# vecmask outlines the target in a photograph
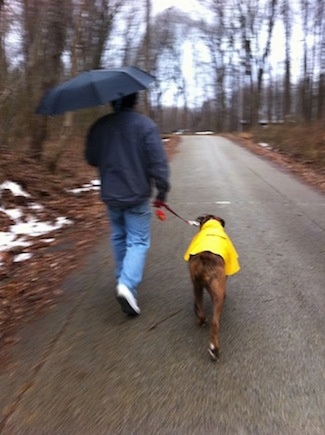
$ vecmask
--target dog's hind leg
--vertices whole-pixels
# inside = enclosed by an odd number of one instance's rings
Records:
[[[219,332],[221,316],[223,309],[224,302],[225,298],[225,280],[222,280],[222,283],[215,281],[212,286],[208,290],[211,297],[212,302],[213,310],[212,318],[210,328],[210,342],[208,350],[213,360],[218,360],[219,356],[219,351],[220,347],[219,340]]]
[[[202,326],[206,324],[206,320],[203,303],[203,290],[204,290],[201,284],[197,282],[193,282],[194,290],[194,310],[199,326]]]
[[[193,285],[194,297],[194,310],[199,326],[206,325],[206,319],[204,311],[203,300],[204,285],[202,273],[202,263],[199,255],[194,255],[196,256],[191,256],[189,263],[189,267],[191,279]]]

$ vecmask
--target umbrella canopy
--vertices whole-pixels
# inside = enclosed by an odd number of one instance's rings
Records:
[[[136,67],[129,66],[120,68],[92,70],[80,73],[79,75],[47,91],[41,100],[36,110],[36,113],[48,115],[55,115],[70,111],[103,105],[109,102],[145,89],[156,79],[153,76]]]

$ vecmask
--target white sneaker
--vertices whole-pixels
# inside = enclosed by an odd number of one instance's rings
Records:
[[[139,315],[140,313],[141,312],[136,299],[133,295],[131,291],[123,284],[118,284],[117,286],[116,293],[116,297],[121,306],[123,311],[127,314],[132,315]]]

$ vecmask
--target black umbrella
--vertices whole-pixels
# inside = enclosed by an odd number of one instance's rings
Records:
[[[155,79],[153,76],[138,68],[130,66],[118,68],[92,70],[80,73],[79,75],[61,84],[50,89],[42,98],[36,110],[36,113],[48,115],[54,115],[75,110],[103,105],[109,102],[131,94],[147,88]]]

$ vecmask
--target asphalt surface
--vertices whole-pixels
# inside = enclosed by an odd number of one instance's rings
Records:
[[[86,260],[85,267],[65,281],[66,296],[55,309],[23,329],[12,359],[15,363],[0,378],[1,434],[196,434],[324,435],[325,428],[325,197],[273,164],[222,138],[210,136],[185,136],[172,163],[172,188],[168,204],[188,220],[206,212],[217,214],[226,220],[226,229],[240,254],[241,272],[228,279],[226,300],[221,325],[221,358],[216,364],[208,356],[209,329],[196,326],[193,311],[192,291],[187,268],[182,256],[196,230],[169,213],[164,223],[153,218],[151,247],[139,298],[142,315],[135,319],[126,318],[114,298],[113,263],[106,236]],[[207,296],[204,301],[209,314],[210,306]]]

